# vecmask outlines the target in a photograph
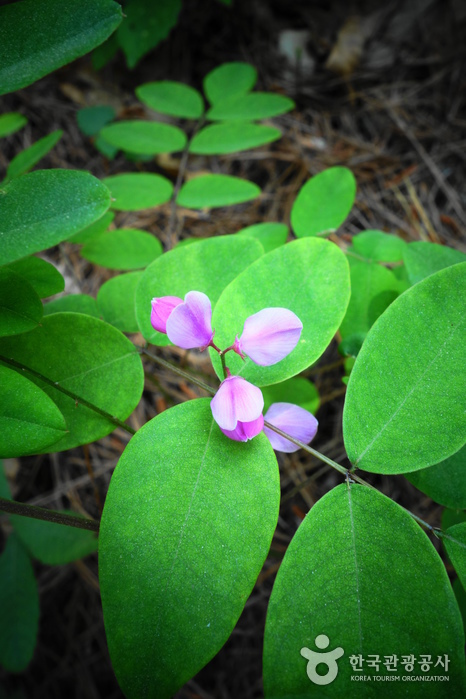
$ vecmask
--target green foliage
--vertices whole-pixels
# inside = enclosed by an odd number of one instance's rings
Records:
[[[152,109],[160,113],[182,118],[191,119],[197,119],[202,116],[204,109],[204,105],[203,100],[199,92],[190,86],[181,83],[166,80],[143,84],[136,89],[136,94],[141,101]]]
[[[231,62],[222,64],[214,69],[205,76],[203,84],[204,91],[210,103],[214,105],[223,101],[249,92],[254,86],[257,80],[257,72],[255,68],[249,64],[241,62]]]
[[[212,418],[209,399],[203,398],[176,406],[147,423],[128,444],[117,466],[109,488],[101,523],[99,539],[99,572],[104,618],[112,663],[120,684],[127,698],[168,699],[215,655],[231,634],[264,562],[278,518],[279,480],[277,464],[271,445],[263,434],[246,444],[234,442],[223,435]]]
[[[259,92],[251,92],[247,93],[234,95],[228,98],[224,97],[215,103],[207,112],[207,118],[212,121],[219,120],[229,120],[250,121],[274,117],[290,111],[294,108],[295,104],[290,98],[271,93]]]
[[[53,386],[32,375],[25,374],[46,392],[63,414],[69,431],[65,437],[54,445],[54,451],[60,451],[101,438],[115,429],[115,424],[102,415],[85,406],[79,399],[87,401],[120,420],[126,419],[139,402],[143,387],[143,370],[139,354],[130,341],[115,328],[95,318],[77,313],[57,313],[43,318],[41,327],[24,335],[0,339],[0,357],[11,358],[50,380]],[[77,396],[78,401],[60,391],[59,386]]]
[[[88,136],[94,136],[98,134],[100,130],[114,119],[116,115],[115,109],[108,105],[102,105],[98,106],[95,106],[83,108],[78,111],[76,115],[77,122],[79,127],[84,134]]]
[[[416,284],[423,279],[442,269],[461,262],[466,262],[466,255],[457,250],[443,246],[427,242],[415,242],[407,245],[403,252],[403,257],[409,280],[411,285]]]
[[[343,419],[344,441],[350,461],[361,469],[378,473],[400,473],[409,472],[433,465],[455,453],[463,446],[466,429],[463,388],[466,368],[462,351],[466,343],[463,300],[466,289],[466,264],[460,264],[440,271],[408,290],[393,303],[379,319],[369,333],[355,363],[348,386]]]
[[[406,697],[406,682],[392,682],[374,696],[373,682],[353,682],[349,655],[393,656],[429,654],[436,660],[438,655],[448,654],[450,659],[448,691],[461,697],[465,692],[464,635],[460,614],[442,561],[424,533],[402,508],[374,490],[362,486],[342,484],[328,493],[315,504],[291,542],[277,575],[268,609],[264,643],[264,686],[266,699],[319,696],[354,699],[377,696]],[[324,633],[330,640],[329,650],[342,647],[345,653],[338,662],[338,676],[321,692],[315,693],[306,673],[306,659],[299,653],[303,646],[315,651],[315,638]],[[409,697],[439,697],[438,682],[411,682]],[[443,668],[432,666],[426,674],[446,674]],[[366,664],[362,667],[365,675],[377,674]],[[394,675],[404,674],[404,667],[399,664]]]
[[[398,262],[403,260],[403,253],[407,245],[404,240],[396,235],[386,233],[376,230],[367,230],[353,237],[352,242],[354,250],[358,254],[370,260],[377,262]]]
[[[189,150],[191,153],[208,155],[225,154],[232,153],[253,148],[275,141],[281,137],[281,133],[279,129],[247,122],[236,122],[234,121],[206,126],[200,132],[195,135],[190,144]]]
[[[0,115],[0,137],[5,137],[10,135],[21,129],[26,125],[28,120],[22,114],[15,112],[11,112]]]
[[[56,313],[68,312],[79,313],[99,318],[100,316],[99,312],[97,308],[96,301],[93,297],[85,294],[72,294],[47,302],[44,306],[44,316],[47,316]]]
[[[71,236],[101,217],[110,206],[110,196],[107,188],[89,173],[70,170],[52,170],[32,172],[11,181],[0,188],[0,235],[2,239],[2,250],[0,254],[0,264],[8,263],[55,245]]]
[[[33,287],[36,293],[41,299],[62,292],[65,286],[65,280],[58,270],[50,263],[38,257],[30,256],[9,264],[6,269],[10,270],[21,277]]]
[[[103,182],[109,187],[112,197],[111,208],[123,211],[136,211],[158,206],[170,200],[173,192],[173,185],[169,180],[160,175],[149,173],[126,173],[107,177]]]
[[[459,451],[443,461],[435,465],[425,469],[405,474],[406,478],[417,488],[435,501],[447,507],[455,509],[462,509],[466,508],[466,446],[463,446]]]
[[[23,0],[0,8],[0,94],[4,94],[27,86],[49,73],[83,55],[104,41],[115,29],[121,21],[122,14],[120,5],[112,0],[67,0],[66,4],[59,0]]]
[[[227,363],[232,373],[240,375],[254,384],[261,386],[277,383],[301,372],[319,358],[328,345],[339,326],[347,308],[350,292],[348,264],[345,257],[338,247],[328,241],[315,238],[309,238],[284,245],[263,256],[233,280],[223,292],[214,310],[212,325],[216,330],[215,343],[222,347],[227,347],[234,342],[235,336],[241,334],[246,318],[266,307],[277,307],[288,308],[296,314],[303,324],[300,340],[294,350],[283,360],[272,366],[263,367],[255,364],[249,359],[243,362],[237,354],[229,354]],[[211,351],[211,358],[218,376],[222,376],[220,361],[217,354]]]
[[[7,169],[7,180],[22,175],[32,169],[56,144],[60,139],[63,134],[62,130],[57,130],[40,139],[28,148],[23,151],[13,158]]]
[[[346,219],[354,203],[356,192],[356,181],[351,171],[344,167],[332,167],[323,171],[306,182],[299,192],[291,211],[291,226],[297,237],[324,235],[335,232]]]
[[[68,238],[69,242],[78,243],[85,243],[97,236],[106,231],[116,216],[112,211],[107,211],[101,218],[72,236]]]
[[[238,235],[246,235],[257,239],[263,247],[266,253],[286,243],[289,231],[287,226],[285,224],[276,222],[265,222],[252,225],[238,231]]]
[[[261,193],[259,187],[253,183],[234,176],[219,174],[209,174],[196,177],[186,182],[181,188],[175,202],[181,206],[197,209],[228,206],[249,201],[258,197]]]
[[[120,229],[115,231],[104,233],[89,240],[83,247],[81,251],[81,256],[96,264],[118,270],[131,270],[144,268],[163,253],[162,245],[156,237],[146,232],[135,229]]]
[[[29,282],[6,267],[2,267],[0,271],[0,336],[13,335],[26,332],[38,326],[39,322],[43,315],[42,304],[39,297],[33,287]]]
[[[458,574],[458,576],[464,588],[466,589],[466,521],[455,525],[447,530],[442,538],[442,541],[449,556]]]
[[[264,415],[272,403],[279,402],[286,402],[295,404],[307,410],[313,414],[317,412],[320,400],[318,392],[314,384],[304,377],[294,377],[280,383],[265,387],[262,390],[264,401]]]
[[[102,285],[97,296],[97,305],[103,319],[123,332],[132,333],[138,332],[139,330],[135,312],[135,298],[136,288],[143,275],[143,272],[130,272],[130,273],[119,275],[109,280]]]
[[[165,123],[136,120],[122,121],[105,126],[100,133],[104,140],[117,148],[129,151],[138,154],[152,155],[182,150],[186,143],[186,135],[177,127]]]

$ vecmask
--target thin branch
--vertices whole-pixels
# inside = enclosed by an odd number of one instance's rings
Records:
[[[215,394],[217,389],[194,377],[190,374],[160,357],[150,352],[144,348],[140,348],[140,353],[145,355],[163,367],[168,369],[182,377],[191,383],[196,385],[212,395]]]
[[[78,517],[47,509],[10,500],[0,497],[0,511],[15,515],[25,516],[31,518],[47,521],[67,526],[98,532],[99,530],[99,522],[91,519]]]

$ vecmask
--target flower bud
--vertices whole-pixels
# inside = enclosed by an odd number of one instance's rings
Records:
[[[211,408],[214,419],[222,430],[233,431],[237,428],[238,422],[243,423],[250,423],[256,421],[261,417],[264,404],[262,393],[260,389],[239,376],[229,376],[221,383],[217,392],[211,402]]]
[[[152,309],[151,314],[151,323],[155,330],[162,333],[166,333],[166,323],[174,308],[183,302],[182,299],[174,296],[165,296],[163,297],[153,298],[151,302]]]
[[[227,430],[220,428],[223,433],[232,440],[244,442],[255,437],[263,430],[264,420],[262,413],[257,419],[250,422],[244,422],[238,421],[234,430]]]
[[[317,431],[318,426],[318,422],[314,416],[308,411],[296,405],[288,403],[273,403],[268,410],[264,419],[273,425],[294,438],[305,444],[309,443],[314,437]],[[297,451],[300,447],[265,426],[264,427],[264,432],[271,442],[273,449],[283,452],[290,453]]]
[[[212,312],[210,299],[203,293],[196,291],[191,291],[186,294],[184,301],[175,307],[168,319],[166,325],[166,331],[169,338],[172,343],[184,349],[189,349],[198,348],[205,349],[210,343],[214,335],[211,324]]]
[[[262,366],[272,365],[282,360],[294,349],[299,339],[303,327],[301,321],[292,311],[282,308],[266,308],[251,316],[246,319],[241,337],[235,339],[234,350],[242,356],[246,355],[255,363]]]

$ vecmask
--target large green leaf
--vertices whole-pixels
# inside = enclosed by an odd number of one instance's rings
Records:
[[[8,93],[26,86],[47,74],[85,54],[108,38],[121,21],[122,13],[120,5],[112,0],[67,0],[66,4],[60,0],[23,0],[19,2],[7,5],[0,9],[0,94]]]
[[[414,284],[442,269],[461,262],[466,262],[466,255],[455,249],[440,245],[427,242],[415,242],[407,245],[403,252],[403,256],[410,283]]]
[[[235,279],[224,290],[214,310],[212,325],[216,330],[215,343],[222,348],[230,346],[234,341],[236,335],[241,335],[246,318],[265,308],[283,307],[292,310],[304,325],[298,345],[286,358],[272,366],[260,367],[247,358],[244,363],[240,357],[232,352],[226,356],[227,363],[233,374],[239,374],[253,383],[261,386],[277,383],[299,373],[318,359],[327,347],[339,326],[347,308],[350,292],[348,264],[344,255],[338,247],[329,241],[315,238],[308,238],[284,245],[263,256]],[[219,357],[212,352],[211,357],[218,375],[223,377]]]
[[[5,458],[22,456],[39,452],[60,440],[65,436],[67,429],[64,418],[59,409],[47,394],[25,376],[5,366],[0,363],[0,383],[1,387],[0,414],[0,457]]]
[[[135,298],[136,288],[143,275],[143,272],[131,272],[127,274],[122,274],[112,278],[103,284],[100,289],[97,296],[97,302],[98,308],[104,320],[124,332],[133,333],[139,331],[135,313]]]
[[[347,699],[415,697],[437,699],[440,695],[437,681],[408,682],[403,681],[402,676],[449,675],[448,692],[455,696],[464,696],[466,677],[464,665],[464,634],[459,610],[441,559],[424,533],[405,510],[378,492],[363,486],[343,484],[323,497],[311,510],[291,542],[276,578],[268,609],[264,643],[264,686],[266,699],[310,698]],[[316,664],[323,661],[323,676],[331,669],[321,645],[314,643],[323,634],[329,639],[328,652],[341,647],[336,679],[325,685],[311,682],[307,674],[307,659],[300,654],[305,647],[317,654]],[[349,656],[363,656],[362,672],[353,671]],[[406,671],[401,657],[415,655],[414,672]],[[434,667],[438,656],[449,655],[450,664],[447,673],[442,666]],[[433,663],[429,671],[420,670],[421,655],[430,655]],[[384,664],[387,656],[398,655],[396,668],[390,672]],[[399,681],[380,681],[374,686],[374,676],[399,677]],[[379,655],[380,669],[371,668],[367,661]],[[363,676],[370,676],[372,681],[353,681]]]
[[[49,395],[64,415],[69,431],[65,437],[54,445],[54,451],[60,451],[101,438],[115,429],[115,424],[79,402],[79,398],[86,400],[112,416],[122,420],[126,419],[139,402],[143,387],[143,371],[140,356],[130,341],[115,328],[93,317],[75,313],[57,313],[43,318],[41,327],[24,335],[0,339],[0,357],[12,359],[39,373],[76,396],[78,401],[33,376],[24,373]]]
[[[101,136],[109,143],[118,148],[140,154],[152,155],[182,150],[186,143],[186,134],[175,126],[158,122],[154,122],[138,120],[117,122],[104,127],[101,132]]]
[[[63,130],[57,130],[40,139],[14,157],[7,168],[7,178],[8,180],[18,176],[24,174],[33,168],[56,144],[60,139],[63,134]]]
[[[160,175],[149,173],[125,173],[108,177],[104,181],[110,190],[113,200],[111,206],[113,209],[125,211],[136,211],[158,206],[170,200],[173,192],[173,185],[168,179]]]
[[[194,136],[189,147],[190,153],[208,155],[227,154],[249,149],[275,141],[281,137],[281,133],[279,129],[267,126],[246,122],[224,122],[226,123],[208,125]]]
[[[287,226],[284,224],[276,222],[264,222],[262,223],[254,224],[238,231],[238,234],[250,236],[257,239],[262,244],[265,252],[269,252],[274,249],[286,243],[289,231]]]
[[[300,190],[291,210],[291,225],[297,237],[325,235],[336,231],[346,219],[354,203],[356,191],[356,181],[351,171],[344,167],[333,167],[325,170],[309,179]]]
[[[90,225],[68,238],[69,242],[78,243],[85,243],[97,236],[106,231],[116,216],[112,211],[107,211],[102,217]]]
[[[79,110],[76,115],[77,122],[79,127],[84,134],[88,136],[93,136],[98,135],[99,131],[116,117],[116,111],[111,105],[100,105],[98,106],[87,107]]]
[[[295,404],[307,410],[313,414],[317,412],[320,400],[318,392],[314,384],[304,377],[294,377],[280,383],[265,387],[262,389],[264,400],[264,415],[272,403],[279,402],[286,402]]]
[[[208,120],[229,120],[250,121],[263,119],[273,117],[291,111],[295,105],[293,101],[289,98],[278,94],[262,92],[248,92],[250,93],[241,94],[219,100],[207,113]]]
[[[466,317],[464,313],[464,296],[466,292],[466,263],[447,268],[431,276],[405,292],[385,311],[370,331],[358,356],[349,381],[343,418],[343,427],[345,444],[350,461],[361,469],[378,473],[404,473],[434,465],[455,453],[463,446],[466,436],[466,419],[464,385],[466,378],[466,364],[464,360],[464,348],[466,344]]]
[[[150,322],[151,306],[151,298],[171,295],[183,298],[187,292],[194,290],[206,293],[214,306],[224,288],[243,270],[263,254],[263,248],[256,240],[231,236],[224,236],[201,241],[192,246],[184,246],[178,247],[156,259],[145,271],[136,290],[136,317],[141,331],[146,340],[157,345],[169,345],[167,336],[155,331]]]
[[[11,112],[0,115],[0,137],[5,137],[10,135],[14,133],[22,128],[26,125],[28,120],[22,114],[15,112]]]
[[[197,209],[228,206],[249,201],[258,197],[261,191],[257,185],[241,178],[222,174],[208,174],[191,179],[182,186],[177,197],[177,205]]]
[[[39,257],[31,256],[17,261],[8,265],[8,269],[16,273],[29,282],[33,287],[36,293],[41,298],[45,298],[64,291],[65,281],[63,277],[54,265]]]
[[[197,119],[203,114],[204,106],[202,98],[199,92],[193,88],[182,83],[167,80],[147,83],[136,88],[136,94],[141,101],[155,111],[177,117],[192,119]]]
[[[94,298],[86,294],[69,294],[71,295],[62,296],[44,304],[44,317],[55,313],[67,312],[80,313],[100,318],[100,314],[97,308],[96,301]]]
[[[352,242],[355,252],[370,260],[382,262],[397,262],[403,260],[403,252],[407,245],[405,241],[396,235],[390,234],[376,230],[367,230],[353,237]]]
[[[37,327],[43,314],[42,304],[39,297],[31,284],[25,279],[8,268],[3,266],[0,270],[0,336],[13,335],[29,331]]]
[[[2,249],[0,255],[0,263],[4,264],[56,245],[101,217],[110,205],[110,193],[102,183],[87,172],[51,169],[33,172],[11,181],[0,189],[0,235],[2,239]]]
[[[209,399],[204,398],[182,404],[164,412],[141,428],[125,449],[112,478],[103,513],[99,537],[99,575],[106,632],[113,668],[127,699],[168,699],[215,655],[231,634],[257,578],[269,548],[278,517],[279,483],[277,464],[270,444],[263,433],[248,443],[233,442],[224,436],[212,418]]]
[[[0,662],[7,671],[14,672],[20,672],[26,668],[32,658],[37,638],[39,615],[39,595],[32,565],[27,552],[23,547],[16,534],[12,533],[8,538],[5,549],[0,557]]]
[[[88,241],[81,250],[81,256],[96,264],[118,270],[127,270],[140,269],[145,267],[162,254],[163,250],[160,242],[155,236],[143,231],[135,229],[121,229],[107,233],[104,233]]]
[[[460,450],[445,460],[428,468],[405,474],[406,478],[417,488],[435,501],[447,507],[455,509],[466,509],[466,446],[463,446]]]
[[[154,4],[154,0],[126,0],[124,8],[125,18],[118,30],[117,35],[118,41],[126,56],[128,68],[134,68],[141,58],[168,36],[171,29],[175,26],[181,7],[181,0],[158,0]]]
[[[210,103],[214,104],[241,94],[246,93],[253,88],[257,80],[257,71],[252,65],[241,62],[229,62],[221,65],[214,69],[205,76],[203,84],[204,91]]]
[[[442,538],[442,541],[463,585],[466,590],[466,523],[462,523],[454,525],[447,530]]]

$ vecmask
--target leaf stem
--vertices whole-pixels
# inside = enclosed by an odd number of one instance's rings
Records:
[[[99,522],[88,518],[83,518],[23,503],[18,502],[0,497],[0,511],[11,514],[23,516],[73,527],[98,532],[99,530]]]

